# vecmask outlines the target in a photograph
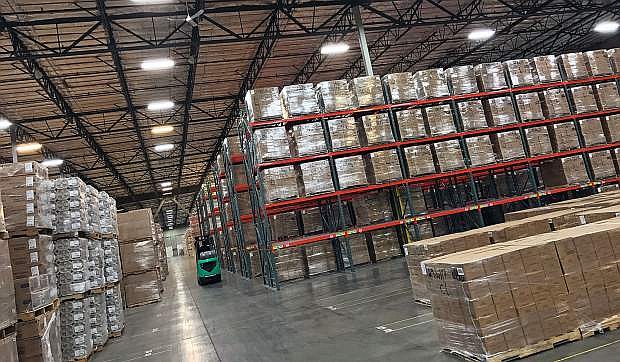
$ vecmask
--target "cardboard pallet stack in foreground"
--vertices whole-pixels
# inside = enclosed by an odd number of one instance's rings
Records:
[[[18,361],[17,351],[16,328],[15,289],[14,288],[13,275],[10,258],[10,253],[6,230],[2,205],[0,200],[0,233],[3,237],[0,240],[0,355],[3,359],[3,361],[12,362]]]

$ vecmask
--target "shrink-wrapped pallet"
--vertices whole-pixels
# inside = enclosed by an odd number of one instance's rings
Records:
[[[61,347],[60,314],[58,310],[55,310],[44,313],[40,313],[31,320],[18,322],[16,328],[18,337],[17,341],[18,353],[20,361],[38,361],[51,362],[62,361],[64,356]]]
[[[302,278],[305,276],[303,255],[300,247],[293,247],[293,248],[279,249],[274,251],[275,259],[275,268],[277,272],[278,280],[283,281],[292,280]]]
[[[409,72],[402,73],[394,73],[385,75],[382,80],[388,96],[391,103],[401,103],[418,99],[418,94],[417,96],[413,75]]]
[[[414,83],[416,87],[416,93],[419,99],[426,99],[446,97],[450,95],[446,75],[443,69],[439,68],[433,69],[421,70],[415,73],[413,77]]]
[[[319,113],[320,109],[316,97],[313,84],[309,83],[304,84],[290,85],[282,88],[280,95],[283,111],[284,118],[288,118]]]
[[[366,175],[364,162],[362,156],[358,155],[356,156],[352,156],[334,159],[339,182],[340,188],[343,189],[359,186],[367,185],[368,181]]]
[[[81,293],[84,293],[91,289],[89,279],[90,275],[89,268],[89,249],[88,240],[83,238],[65,238],[54,240],[55,260],[56,272],[59,296],[70,296]]]
[[[104,275],[106,284],[115,283],[119,281],[122,277],[122,272],[118,240],[114,237],[110,238],[106,238],[102,239],[103,256],[104,266]]]
[[[321,122],[311,122],[307,123],[294,125],[292,129],[293,130],[292,134],[295,141],[298,156],[305,156],[327,152],[327,149],[323,129]]]
[[[473,65],[465,65],[463,66],[457,66],[449,68],[446,71],[447,76],[451,89],[452,95],[461,95],[473,93],[478,93],[478,87]]]
[[[298,197],[297,178],[295,170],[292,165],[269,168],[261,171],[265,189],[265,195],[267,202],[272,202],[278,200],[283,200]]]
[[[564,157],[543,162],[541,166],[541,175],[545,186],[548,187],[564,186],[566,185],[581,184],[589,181],[589,179],[583,159],[581,155],[576,155],[572,156]]]
[[[374,224],[381,222],[389,221],[393,220],[393,215],[388,191],[378,191],[361,195],[353,199],[351,203],[355,214],[356,222],[356,226],[362,226]]]
[[[9,333],[8,330],[0,339],[0,355],[3,356],[3,361],[8,362],[18,362],[19,360],[18,354],[16,332]]]
[[[600,118],[590,118],[588,119],[582,119],[578,121],[580,126],[581,131],[584,140],[585,146],[592,146],[606,143],[606,139]]]
[[[575,53],[571,53],[563,54],[559,56],[560,62],[563,70],[566,75],[566,80],[573,80],[577,79],[586,78],[590,76],[587,65],[587,60],[585,54],[580,52]]]
[[[463,129],[466,131],[474,130],[488,127],[487,121],[485,115],[483,106],[481,100],[474,100],[470,101],[466,101],[457,103],[458,108],[459,112],[463,125]]]
[[[510,60],[503,62],[504,66],[507,70],[512,87],[519,87],[533,85],[536,81],[530,63],[530,59],[517,59],[513,60]]]
[[[404,154],[408,167],[410,176],[412,177],[434,173],[436,172],[431,150],[431,146],[428,144],[423,145],[417,145],[405,148],[404,149]]]
[[[283,117],[283,115],[278,87],[270,87],[268,88],[261,88],[248,91],[245,97],[245,103],[248,111],[248,115],[251,121],[275,119],[279,119]]]
[[[332,243],[328,241],[311,244],[305,247],[306,258],[308,266],[308,275],[314,275],[331,271],[336,270],[336,260]]]
[[[119,250],[122,262],[122,270],[125,275],[129,274],[140,273],[154,269],[158,266],[158,258],[157,247],[153,238],[137,242],[125,242],[121,243]]]
[[[491,141],[489,135],[482,135],[473,137],[465,138],[465,142],[468,150],[471,167],[477,167],[489,164],[496,162]]]
[[[253,134],[254,142],[258,156],[261,161],[272,160],[291,157],[287,132],[284,127],[270,127],[268,128],[263,128],[255,130]]]
[[[271,215],[269,218],[272,233],[274,240],[283,240],[298,236],[300,235],[300,231],[298,226],[297,213],[293,211]]]
[[[615,114],[613,115],[607,116],[602,119],[603,128],[608,142],[620,142],[620,114]]]
[[[386,113],[379,113],[375,114],[371,114],[362,116],[362,123],[368,145],[373,145],[394,142],[394,136],[392,132],[391,125],[388,114]]]
[[[128,308],[143,305],[150,303],[159,301],[161,297],[160,292],[161,287],[159,273],[157,269],[142,273],[129,275],[124,278],[122,283],[124,290],[124,294],[125,302]]]
[[[351,259],[350,261],[346,252],[343,256],[345,264],[346,265],[350,266],[351,264],[356,265],[364,264],[370,262],[370,260],[366,238],[365,234],[357,234],[347,237],[345,240],[349,245],[351,253]]]
[[[396,149],[390,149],[386,150],[383,150],[370,153],[370,162],[372,166],[372,177],[368,177],[368,179],[377,183],[381,183],[401,179],[402,177],[398,155]]]
[[[385,104],[383,92],[383,87],[379,76],[367,76],[363,77],[354,78],[352,82],[355,96],[356,96],[359,107],[365,107],[381,105]]]
[[[551,88],[543,91],[543,97],[544,101],[542,104],[543,108],[543,112],[546,118],[557,118],[565,116],[572,114],[571,113],[567,98],[566,93],[563,88]]]
[[[88,297],[83,299],[63,301],[60,306],[60,320],[61,342],[62,353],[64,359],[69,361],[83,359],[87,359],[93,351],[93,343],[90,325],[90,305]]]
[[[488,91],[499,90],[508,88],[502,65],[502,63],[498,62],[494,62],[492,63],[484,63],[476,65],[474,68],[478,83],[478,86],[481,91]]]
[[[521,93],[515,95],[517,107],[520,115],[521,121],[528,121],[544,119],[545,118],[542,110],[541,103],[538,92],[534,92],[532,93]]]
[[[577,114],[585,113],[596,112],[598,109],[596,100],[593,89],[591,85],[586,85],[582,86],[577,86],[569,88],[575,105],[575,109]]]
[[[333,150],[341,150],[360,147],[360,142],[356,123],[354,117],[331,119],[327,121]]]
[[[106,309],[106,300],[105,295],[102,291],[101,293],[94,293],[87,297],[90,306],[88,316],[90,323],[91,334],[93,346],[95,348],[102,348],[107,343],[109,335],[108,323]]]
[[[609,56],[608,51],[603,49],[599,50],[588,51],[584,53],[586,57],[589,73],[594,76],[599,76],[608,75],[613,73],[611,62]]]
[[[526,128],[525,131],[526,138],[528,142],[530,154],[532,156],[536,156],[548,154],[552,153],[552,146],[547,128],[548,127],[542,126],[528,128]]]
[[[575,126],[573,122],[566,122],[562,123],[558,123],[548,126],[548,129],[553,148],[555,152],[559,152],[566,151],[579,148],[579,143]]]
[[[610,61],[610,62],[615,73],[620,73],[620,48],[614,48],[607,50],[607,51]]]
[[[86,189],[86,200],[88,207],[88,216],[89,228],[90,232],[98,234],[101,233],[101,225],[99,205],[99,191],[92,186],[87,184]]]
[[[375,257],[377,261],[388,259],[401,255],[401,253],[397,234],[393,228],[389,228],[387,229],[383,229],[370,232],[375,253]]]
[[[58,234],[82,232],[83,233],[93,233],[90,217],[87,192],[87,185],[80,179],[76,177],[69,177],[67,178],[59,178],[54,181],[54,187],[56,191],[56,224],[55,233]]]
[[[306,196],[329,192],[333,192],[334,188],[331,175],[329,161],[327,160],[319,160],[317,161],[307,162],[300,164],[301,173],[303,181]]]
[[[492,98],[486,100],[485,109],[486,117],[489,122],[489,126],[494,126],[496,127],[510,124],[517,123],[517,119],[515,115],[513,106],[511,98],[508,96],[504,96],[500,97]]]
[[[414,109],[408,109],[395,112],[401,137],[403,140],[421,138],[428,136],[425,129],[423,114],[421,109],[416,108]]]
[[[616,172],[614,164],[613,159],[609,150],[603,150],[601,151],[593,152],[588,154],[593,173],[594,180],[602,180],[616,176]]]
[[[111,197],[106,192],[102,191],[99,194],[100,227],[102,235],[118,235],[117,212],[115,199]]]
[[[353,109],[357,107],[357,102],[353,88],[349,80],[344,79],[342,80],[336,80],[319,82],[316,86],[316,93],[322,112],[328,113]]]
[[[323,231],[323,218],[321,215],[321,208],[317,207],[301,210],[301,215],[303,226],[304,235],[317,233]]]
[[[618,90],[617,84],[614,82],[607,82],[605,83],[599,83],[594,86],[595,90],[595,96],[598,103],[599,109],[606,110],[620,108],[620,96]]]
[[[226,139],[226,142],[230,155],[238,155],[243,154],[242,148],[241,147],[240,140],[238,135],[231,135],[232,131]]]
[[[554,55],[548,55],[544,56],[540,56],[534,57],[532,61],[535,72],[536,77],[539,83],[543,83],[558,82],[562,80],[561,74],[559,69],[557,57]]]
[[[443,135],[456,132],[456,128],[454,123],[451,106],[448,104],[442,104],[444,105],[431,106],[425,108],[426,117],[429,127],[431,136]]]
[[[8,240],[0,240],[0,329],[4,329],[16,323],[16,306],[14,280],[14,273],[12,269],[11,255]]]
[[[446,172],[465,168],[465,166],[459,142],[458,140],[450,140],[446,141],[434,143],[434,147],[438,163],[439,172]]]
[[[525,154],[520,134],[518,130],[514,130],[512,131],[501,132],[496,134],[491,137],[494,144],[498,161],[507,161],[525,157]]]

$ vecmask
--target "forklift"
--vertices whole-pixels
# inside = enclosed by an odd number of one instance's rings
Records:
[[[195,240],[197,280],[198,284],[202,286],[208,284],[221,282],[221,263],[212,237],[202,238],[204,237],[199,237]]]

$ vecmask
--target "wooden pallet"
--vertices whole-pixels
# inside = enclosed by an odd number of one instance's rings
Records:
[[[7,240],[11,237],[10,236],[8,232],[6,231],[1,231],[0,234],[0,239]]]
[[[614,316],[607,318],[599,323],[596,324],[596,326],[587,328],[580,328],[582,338],[585,338],[615,330],[620,328],[620,315],[614,315]]]
[[[110,333],[109,337],[114,338],[116,338],[121,337],[121,336],[124,331],[125,326],[123,326],[123,327],[120,331],[116,331],[110,332]]]
[[[114,234],[106,233],[102,233],[104,234],[100,234],[101,239],[113,239],[118,237]]]
[[[96,240],[100,240],[101,236],[101,234],[97,233],[91,233],[80,231],[76,231],[78,232],[59,233],[53,235],[53,239],[56,240],[60,239],[77,238],[91,239]]]
[[[18,230],[11,232],[10,231],[10,236],[16,238],[14,237],[31,236],[46,235],[50,235],[54,234],[52,229],[44,228],[36,228],[32,227],[34,228],[30,228],[23,230]]]
[[[102,287],[89,289],[89,293],[97,294],[100,294],[104,292],[105,290],[105,286]]]
[[[33,311],[23,312],[17,314],[17,321],[27,321],[34,320],[38,316],[58,309],[61,301],[57,298],[49,304],[45,306],[42,306]]]
[[[142,302],[133,304],[131,305],[127,304],[126,306],[127,308],[131,308],[143,306],[150,304],[159,302],[161,299],[160,297],[159,299],[147,301]]]
[[[524,347],[503,352],[490,356],[481,356],[468,353],[464,351],[444,349],[443,352],[453,355],[462,359],[474,361],[495,362],[504,362],[524,358],[548,350],[553,349],[554,347],[581,339],[581,332],[577,329],[570,332],[530,345],[524,346]]]
[[[16,322],[12,320],[11,324],[5,326],[0,329],[0,340],[5,338],[11,335],[15,334],[16,330]]]
[[[74,362],[88,362],[92,356],[94,352],[94,350],[87,355],[87,356],[75,358],[69,359],[69,361]]]
[[[60,299],[61,301],[76,300],[82,299],[88,296],[88,292],[84,292],[86,293],[76,293],[71,295],[65,296],[61,296]]]

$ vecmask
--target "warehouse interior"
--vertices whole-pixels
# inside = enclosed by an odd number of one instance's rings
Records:
[[[620,64],[620,3],[613,0],[347,0],[83,0],[1,0],[0,9],[0,360],[5,361],[393,361],[615,360],[620,348]]]

